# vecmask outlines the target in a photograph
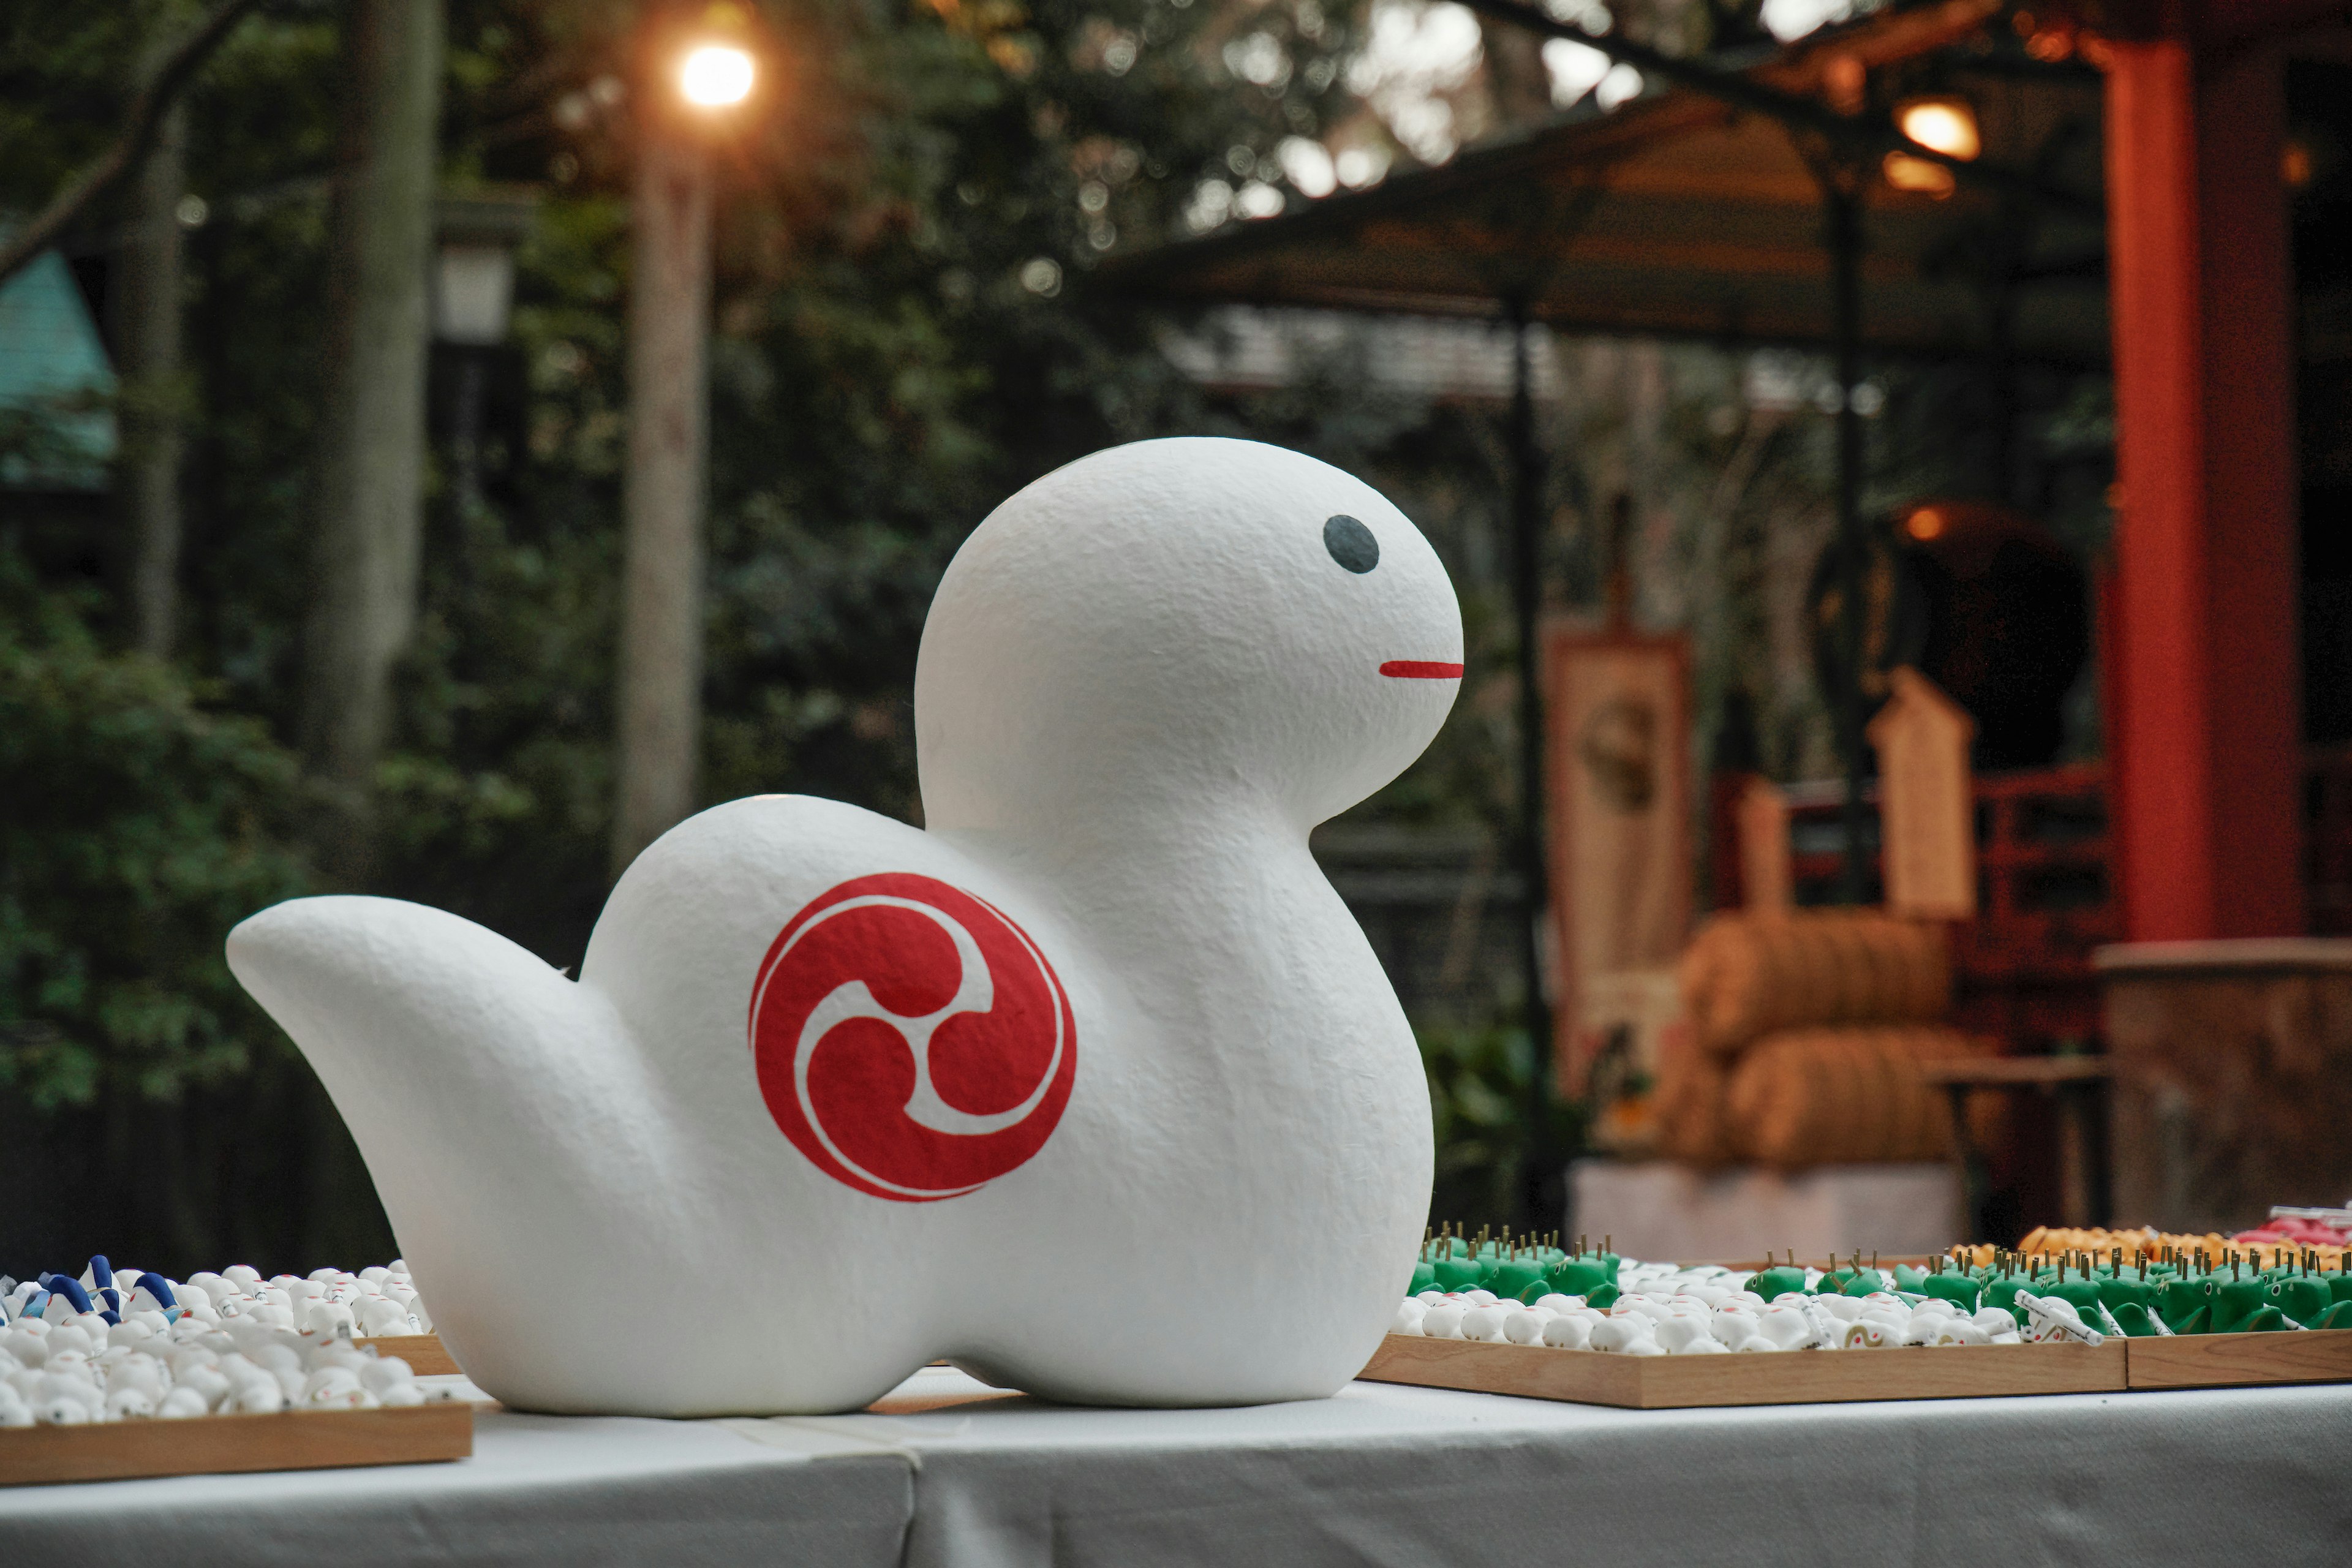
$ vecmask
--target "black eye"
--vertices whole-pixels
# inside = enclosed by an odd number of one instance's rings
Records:
[[[1353,517],[1342,514],[1330,517],[1324,525],[1323,537],[1327,550],[1337,563],[1351,573],[1360,574],[1370,572],[1378,564],[1380,553],[1377,539],[1368,527]]]

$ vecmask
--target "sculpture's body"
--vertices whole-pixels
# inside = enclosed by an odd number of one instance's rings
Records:
[[[309,1056],[354,1131],[441,1332],[478,1383],[524,1408],[662,1414],[856,1408],[935,1355],[1045,1395],[1097,1403],[1230,1404],[1328,1394],[1361,1367],[1395,1308],[1425,1213],[1433,1158],[1426,1092],[1412,1034],[1368,943],[1307,852],[1307,830],[1401,772],[1434,734],[1454,698],[1462,636],[1453,594],[1427,542],[1373,490],[1307,458],[1241,442],[1168,440],[1103,452],[1042,479],[998,510],[950,564],[927,625],[917,681],[917,729],[929,832],[820,799],[759,796],[701,813],[649,847],[614,889],[575,984],[506,941],[446,913],[383,900],[309,899],[264,911],[232,934],[231,965]]]

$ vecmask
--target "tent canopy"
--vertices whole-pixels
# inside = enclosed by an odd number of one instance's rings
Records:
[[[1610,114],[1579,113],[1514,141],[1470,150],[1444,166],[1402,174],[1370,191],[1333,195],[1299,210],[1114,260],[1103,271],[1113,287],[1164,299],[1492,317],[1517,304],[1530,319],[1565,330],[1825,347],[1835,332],[1822,187],[1799,132],[1685,89],[1639,100]],[[1962,4],[1893,12],[1780,52],[1745,74],[1785,92],[1818,95],[1827,62],[1842,53],[1909,90],[1960,93],[1971,103],[1982,131],[1983,162],[2052,194],[2046,200],[1966,179],[1947,197],[1901,192],[1873,177],[1864,196],[1862,337],[1873,349],[1941,355],[1998,352],[2063,363],[2102,363],[2108,353],[2100,174],[2100,79],[2089,68],[2028,62],[1986,28],[1986,6]]]
[[[47,251],[0,285],[0,417],[27,422],[14,437],[26,445],[0,453],[0,489],[100,491],[107,486],[107,467],[117,454],[118,436],[111,404],[118,388],[100,332],[65,261],[56,251]]]

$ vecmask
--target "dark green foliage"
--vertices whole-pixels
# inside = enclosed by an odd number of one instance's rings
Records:
[[[1459,714],[1430,757],[1367,810],[1420,825],[1507,824],[1512,642],[1497,542],[1500,473],[1494,413],[1373,395],[1344,352],[1286,393],[1209,399],[1159,353],[1148,315],[1088,286],[1104,251],[1175,235],[1195,182],[1238,170],[1345,109],[1335,83],[1351,24],[1302,6],[1249,15],[1284,37],[1295,68],[1276,89],[1241,86],[1217,62],[1238,16],[1212,3],[793,0],[761,7],[765,107],[753,128],[719,148],[703,799],[798,790],[918,818],[909,697],[919,626],[945,561],[990,509],[1029,479],[1102,445],[1169,433],[1248,434],[1309,450],[1380,483],[1425,527],[1462,588],[1471,666]],[[174,1150],[189,1181],[168,1194],[137,1183],[40,1232],[44,1247],[118,1242],[161,1267],[358,1265],[388,1244],[351,1150],[304,1068],[226,974],[219,943],[236,919],[316,884],[299,855],[305,796],[289,753],[314,530],[310,509],[339,79],[334,9],[294,4],[247,20],[191,97],[190,184],[210,215],[188,237],[189,458],[182,647],[169,671],[114,654],[123,612],[89,576],[11,563],[0,625],[0,1143],[38,1126],[60,1155],[154,1142]],[[481,921],[561,965],[576,963],[604,895],[625,398],[623,338],[637,5],[614,0],[451,0],[443,157],[448,181],[530,182],[548,193],[520,269],[477,504],[461,505],[437,445],[415,640],[400,671],[395,735],[377,777],[379,847],[366,890],[428,901]],[[32,206],[105,140],[128,93],[134,7],[0,5],[0,204]],[[1522,1037],[1490,1029],[1428,1039],[1449,1214],[1507,1215],[1530,1063]],[[114,213],[97,213],[76,243],[97,258]],[[103,557],[111,538],[92,524],[76,544]]]
[[[1420,1042],[1430,1087],[1437,1158],[1432,1215],[1463,1217],[1469,1225],[1517,1213],[1526,1176],[1524,1164],[1528,1147],[1528,1103],[1536,1064],[1525,1029],[1497,1026],[1482,1028],[1423,1028]],[[1549,1100],[1547,1146],[1557,1152],[1579,1148],[1582,1131],[1579,1107]]]
[[[301,796],[295,763],[255,720],[205,710],[186,678],[150,662],[101,648],[65,595],[35,593],[12,558],[0,556],[0,1086],[38,1106],[89,1103],[104,1089],[162,1100],[246,1072],[275,1036],[226,970],[219,937],[252,910],[305,890],[305,868],[288,847]]]

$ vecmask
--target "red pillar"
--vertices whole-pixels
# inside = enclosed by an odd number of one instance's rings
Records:
[[[2289,934],[2303,931],[2292,294],[2283,158],[2284,74],[2276,54],[2257,47],[2210,58],[2169,40],[2115,45],[2105,95],[2119,485],[2109,747],[2118,876],[2127,936],[2136,941]]]

